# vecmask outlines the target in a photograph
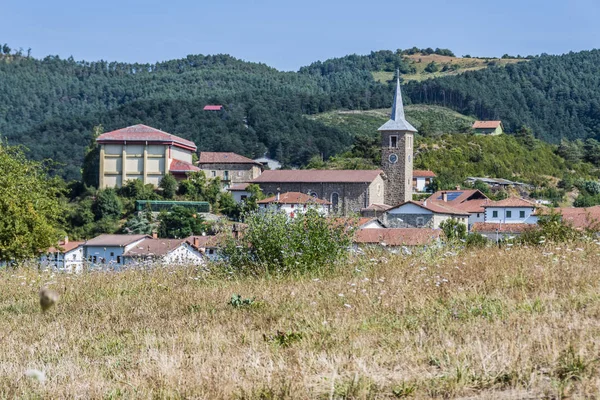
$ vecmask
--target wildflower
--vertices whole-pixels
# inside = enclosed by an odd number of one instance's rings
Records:
[[[347,308],[351,308],[353,307],[349,304],[345,304],[343,305]]]
[[[28,369],[25,373],[26,376],[36,380],[41,383],[43,384],[45,382],[46,378],[44,372],[36,369]]]
[[[343,293],[339,293],[338,296],[340,297],[344,297],[344,294]]]

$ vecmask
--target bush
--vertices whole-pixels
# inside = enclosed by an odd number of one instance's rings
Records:
[[[457,219],[452,218],[444,221],[440,224],[440,228],[443,230],[445,235],[448,240],[465,239],[467,234],[467,229],[466,225],[458,221]]]
[[[467,236],[466,241],[466,247],[469,248],[477,248],[484,247],[488,244],[488,240],[482,235],[478,233],[472,233]]]
[[[582,238],[584,234],[564,223],[560,214],[553,211],[549,214],[540,216],[538,220],[538,227],[526,231],[521,234],[518,239],[519,242],[531,245],[536,245],[543,244],[547,242],[556,242],[554,243],[570,242]]]
[[[248,226],[241,240],[237,241],[230,239],[226,245],[223,252],[233,270],[240,273],[259,275],[263,274],[272,275],[278,275],[312,273],[320,273],[332,270],[338,262],[343,261],[348,253],[348,249],[351,244],[352,230],[343,224],[335,223],[310,208],[305,214],[300,213],[294,218],[289,218],[285,213],[271,211],[250,213],[244,217]]]

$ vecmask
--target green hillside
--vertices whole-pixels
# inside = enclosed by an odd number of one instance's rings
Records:
[[[464,133],[468,131],[473,124],[474,118],[468,117],[446,108],[438,106],[418,105],[406,105],[405,110],[407,120],[424,135],[438,135],[446,133]],[[343,131],[348,133],[352,136],[376,136],[378,127],[382,125],[389,119],[390,108],[382,109],[359,111],[334,111],[308,116],[308,118],[318,121],[328,126],[338,128]]]

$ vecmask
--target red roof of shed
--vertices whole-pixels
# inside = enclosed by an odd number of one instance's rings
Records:
[[[426,178],[430,177],[431,178],[436,177],[435,173],[431,171],[427,170],[413,170],[413,177],[422,177]]]
[[[223,109],[223,106],[221,105],[208,105],[204,106],[203,110],[208,111],[218,111]]]
[[[501,121],[475,121],[472,127],[474,129],[494,129],[501,125]]]

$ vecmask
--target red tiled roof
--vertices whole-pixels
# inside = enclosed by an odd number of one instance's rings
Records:
[[[371,229],[360,229],[355,232],[354,242],[360,244],[380,244],[384,243],[389,246],[418,246],[430,244],[440,238],[442,231],[438,229],[416,228],[375,228]]]
[[[185,161],[173,159],[169,168],[170,172],[187,172],[200,171],[200,168],[199,168],[195,166],[191,163]]]
[[[472,127],[474,129],[494,129],[501,125],[501,121],[475,121]]]
[[[121,234],[103,234],[87,241],[85,246],[99,246],[103,247],[114,246],[125,246],[144,238],[150,238],[150,235],[140,234],[133,235]]]
[[[182,138],[142,124],[136,125],[109,132],[101,134],[96,140],[98,143],[127,142],[158,142],[166,144],[170,144],[192,150],[196,151],[196,145],[191,141]]]
[[[567,208],[559,208],[553,209],[557,212],[560,213],[564,222],[577,229],[590,229],[596,231],[600,231],[600,206],[592,206],[594,207],[582,208],[575,208],[571,207]]]
[[[259,204],[269,204],[273,203],[278,204],[317,204],[330,205],[331,202],[308,195],[303,193],[297,192],[287,192],[279,195],[279,200],[276,195],[256,202]]]
[[[237,154],[232,152],[200,152],[198,164],[255,164],[261,166],[263,165],[258,162],[243,156]]]
[[[208,111],[218,111],[223,109],[223,106],[221,105],[208,105],[204,106],[203,110]]]
[[[422,177],[426,178],[428,177],[432,178],[437,176],[436,175],[434,172],[427,170],[413,170],[413,177]]]
[[[371,183],[381,174],[382,170],[268,170],[263,172],[260,176],[253,181],[253,183],[322,183],[326,182],[345,183]]]
[[[395,207],[390,209],[395,209],[403,206],[409,203],[428,210],[435,213],[441,214],[445,214],[465,216],[470,215],[466,212],[454,208],[450,205],[446,203],[447,204],[442,204],[439,202],[432,202],[426,201],[422,203],[414,201],[409,201],[402,203]]]
[[[456,209],[470,213],[482,213],[485,211],[483,206],[490,201],[486,199],[475,199],[473,200],[468,200],[461,203],[456,204],[452,204],[452,207]]]
[[[239,183],[237,184],[232,185],[227,189],[230,191],[245,191],[250,184],[248,183]]]
[[[479,213],[484,212],[483,205],[490,200],[483,193],[476,189],[465,189],[463,190],[445,190],[436,192],[427,199],[427,203],[430,204],[434,202],[437,204],[448,204],[454,209],[470,213]],[[452,193],[460,193],[457,197],[452,200],[445,201],[441,200],[443,193],[447,193],[452,198]]]
[[[534,208],[539,206],[536,203],[523,199],[515,197],[511,197],[506,199],[497,201],[491,201],[482,206],[485,208],[490,207],[509,207],[507,208],[514,207],[532,207]]]
[[[133,257],[148,256],[162,256],[167,254],[179,247],[187,239],[162,239],[146,238],[123,254],[125,256]]]
[[[206,248],[213,247],[217,247],[223,245],[228,237],[227,235],[223,234],[219,234],[215,235],[191,236],[185,239],[186,242],[196,249]]]
[[[513,223],[506,223],[502,224],[496,223],[491,223],[477,222],[473,224],[471,229],[473,232],[484,233],[521,233],[527,230],[537,228],[537,224]]]
[[[58,245],[57,247],[52,247],[47,250],[48,253],[54,253],[58,252],[62,253],[66,253],[76,248],[85,243],[84,241],[70,241],[65,244],[62,240]]]

